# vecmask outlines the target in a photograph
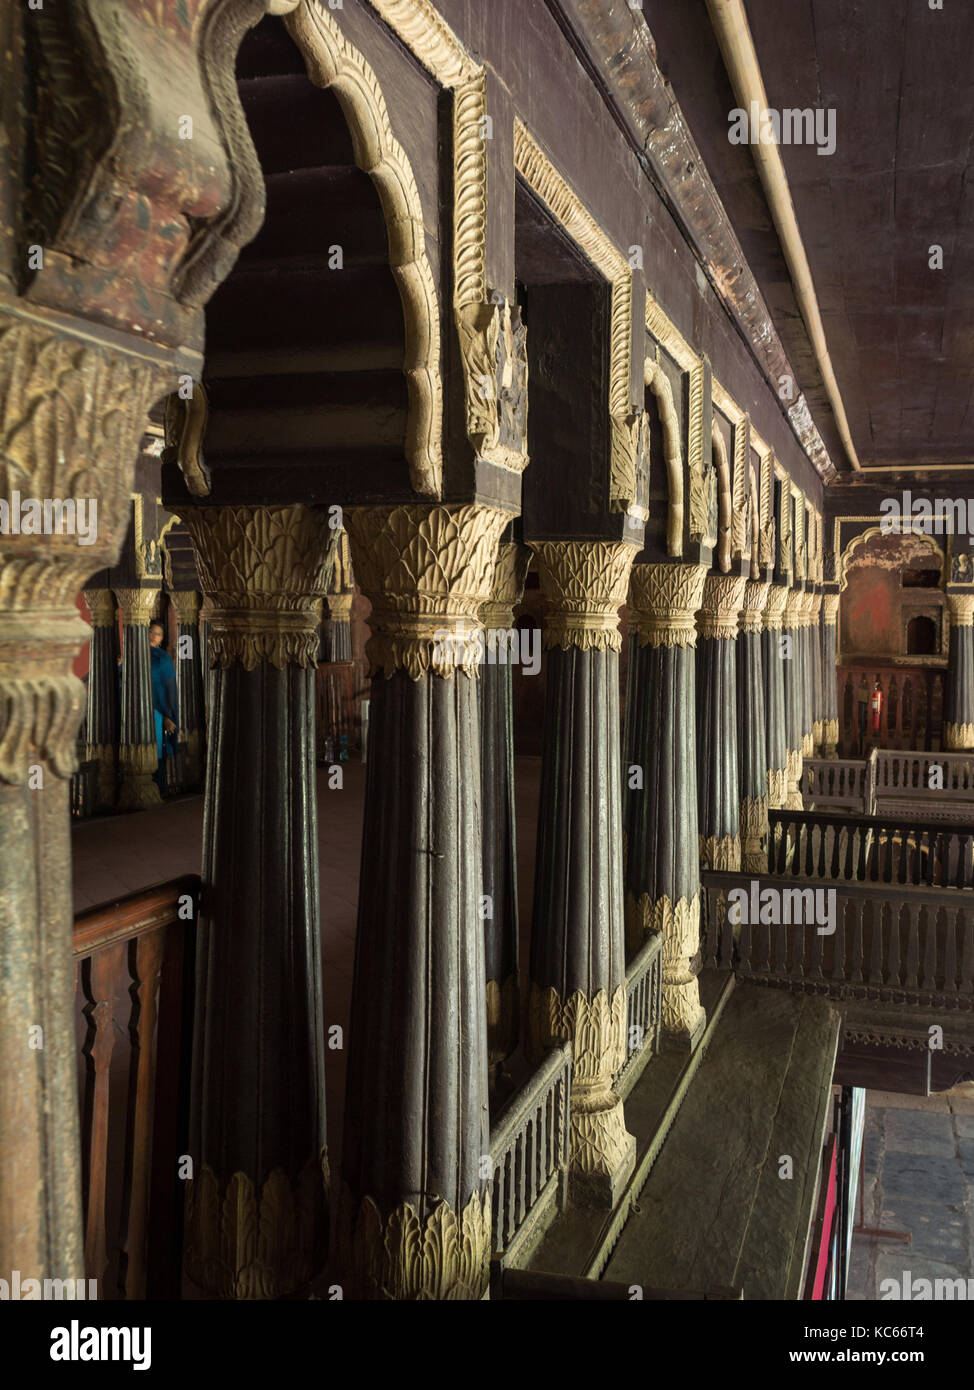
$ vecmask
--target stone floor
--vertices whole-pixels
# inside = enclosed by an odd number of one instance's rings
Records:
[[[913,1279],[974,1279],[974,1084],[968,1083],[926,1098],[871,1091],[867,1095],[864,1159],[865,1165],[864,1226],[912,1233],[912,1243],[862,1235],[854,1235],[847,1298],[855,1300],[880,1299],[883,1280],[895,1279],[902,1289],[904,1271],[909,1271]]]

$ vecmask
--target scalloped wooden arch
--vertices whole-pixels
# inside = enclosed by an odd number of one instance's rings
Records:
[[[668,486],[667,553],[676,559],[683,555],[684,492],[682,452],[679,421],[669,381],[659,365],[651,359],[646,359],[644,369],[645,387],[653,392],[658,404],[664,436],[664,458],[666,466]]]
[[[877,535],[892,536],[901,539],[913,539],[920,542],[921,548],[927,549],[939,559],[942,572],[946,557],[944,551],[933,536],[927,536],[921,531],[911,528],[907,530],[884,530],[883,525],[879,524],[868,528],[863,532],[852,537],[843,550],[839,562],[839,588],[841,593],[847,586],[846,568],[856,549]]]

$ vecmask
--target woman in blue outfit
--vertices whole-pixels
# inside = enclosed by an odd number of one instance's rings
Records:
[[[159,762],[154,778],[161,792],[164,788],[164,744],[165,736],[175,735],[178,712],[178,699],[175,668],[172,659],[162,646],[164,629],[160,622],[152,622],[149,631],[153,702],[157,750]]]

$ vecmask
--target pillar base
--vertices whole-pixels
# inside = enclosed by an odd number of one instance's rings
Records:
[[[968,723],[958,724],[947,722],[943,724],[943,747],[945,751],[963,751],[974,750],[974,724]]]
[[[692,993],[683,994],[691,988],[687,985],[675,985],[670,987],[667,1000],[667,987],[664,981],[663,1008],[664,1012],[663,1027],[661,1031],[661,1047],[664,1051],[692,1054],[700,1042],[706,1028],[707,1018],[706,1012],[699,1003],[699,987],[695,978],[692,982]],[[678,1015],[675,1027],[671,1028],[666,1025],[666,1014],[671,1007]],[[679,999],[671,997],[679,991]]]
[[[159,789],[153,778],[158,762],[154,745],[141,749],[136,749],[131,756],[123,748],[120,758],[120,770],[121,778],[118,795],[117,808],[122,811],[142,810],[161,805],[162,799]],[[147,765],[151,762],[151,770],[147,770]]]
[[[636,1138],[626,1131],[622,1099],[613,1091],[592,1098],[591,1109],[583,1096],[579,1110],[575,1108],[575,1094],[572,1098],[571,1139],[573,1159],[569,1180],[570,1199],[578,1205],[613,1208],[619,1200],[635,1169]]]

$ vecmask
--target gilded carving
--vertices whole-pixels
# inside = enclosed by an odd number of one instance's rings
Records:
[[[764,612],[762,616],[764,631],[781,632],[784,626],[784,617],[786,605],[788,601],[790,590],[785,586],[772,584],[769,588]]]
[[[943,728],[943,740],[945,749],[952,750],[965,750],[974,748],[974,723],[957,723],[945,721]]]
[[[199,618],[200,606],[200,594],[194,590],[189,591],[175,591],[170,593],[170,599],[177,614],[178,623],[183,626],[196,627]]]
[[[276,1299],[304,1291],[318,1271],[316,1265],[330,1182],[327,1156],[324,1150],[318,1159],[309,1159],[295,1180],[279,1167],[273,1170],[259,1187],[245,1173],[237,1172],[224,1184],[206,1163],[200,1164],[198,1175],[187,1184],[185,1211],[185,1243],[184,1266],[188,1278],[209,1296],[227,1299]]]
[[[969,627],[974,626],[974,593],[968,593],[964,594],[948,590],[946,596],[950,624],[951,628]]]
[[[768,803],[769,809],[779,810],[785,808],[787,792],[787,779],[786,770],[782,768],[769,769],[767,774],[768,788]]]
[[[744,872],[766,872],[768,867],[767,853],[764,847],[769,832],[768,809],[768,797],[745,797],[741,800],[740,811],[741,866]]]
[[[464,372],[468,437],[479,458],[519,474],[527,466],[527,360],[525,330],[518,307],[504,299],[500,302],[458,304],[456,315]]]
[[[687,463],[690,538],[706,545],[715,545],[717,540],[716,473],[712,468],[705,471],[703,418],[705,386],[705,371],[703,359],[692,350],[655,298],[647,290],[646,299],[646,329],[687,376],[689,405]]]
[[[445,1201],[435,1201],[424,1217],[406,1201],[384,1216],[370,1195],[358,1202],[346,1184],[342,1182],[338,1202],[336,1237],[345,1279],[353,1297],[401,1301],[449,1301],[482,1299],[488,1285],[491,1242],[491,1205],[488,1193],[474,1192],[460,1214]]]
[[[699,987],[693,963],[699,949],[700,925],[700,907],[699,892],[695,892],[692,898],[680,897],[675,904],[665,894],[652,902],[644,892],[637,902],[628,902],[627,927],[629,949],[638,948],[648,931],[659,933],[663,939],[662,1010],[662,1026],[667,1033],[694,1036],[705,1015],[699,1000]]]
[[[769,582],[750,579],[745,584],[739,618],[739,629],[741,634],[761,632],[764,613],[768,600]]]
[[[695,646],[697,634],[696,614],[701,605],[707,570],[706,566],[676,564],[640,565],[633,566],[631,584],[631,602],[638,615],[640,645],[676,647]]]
[[[195,497],[207,496],[210,491],[210,480],[203,457],[203,446],[208,416],[207,392],[201,382],[195,382],[190,396],[187,400],[174,393],[167,398],[164,420],[165,444],[175,450],[177,463],[184,477],[188,492]]]
[[[486,629],[511,629],[514,621],[514,608],[521,600],[531,557],[529,548],[513,541],[499,544],[490,599],[482,608],[482,620]]]
[[[716,639],[732,639],[737,637],[740,610],[747,580],[742,576],[708,574],[705,580],[698,621],[698,629],[700,637]]]
[[[836,757],[839,733],[838,728],[838,720],[834,718],[822,720],[822,740],[826,757]]]
[[[668,508],[667,517],[667,555],[678,559],[683,553],[684,495],[684,475],[680,425],[669,380],[658,363],[647,358],[644,371],[645,385],[656,397],[663,433],[664,462],[666,467]]]
[[[824,594],[823,599],[822,615],[824,625],[829,626],[835,626],[837,623],[840,598],[839,594]]]
[[[634,546],[620,542],[545,541],[531,543],[537,562],[545,604],[545,623],[542,642],[545,648],[574,646],[584,650],[621,650],[622,642],[618,611],[625,603],[632,561],[638,552]]]
[[[266,662],[279,670],[290,664],[315,668],[319,643],[320,610],[339,533],[330,529],[323,515],[301,505],[186,507],[181,514],[194,545],[202,587],[208,600],[208,658],[211,666],[227,667],[238,662],[249,671]]]
[[[137,588],[115,589],[115,596],[125,626],[145,627],[149,625],[160,594],[159,587]]]
[[[115,606],[112,591],[108,589],[84,589],[83,595],[89,615],[92,628],[112,627],[116,621]]]
[[[359,586],[372,603],[371,636],[367,649],[373,673],[389,676],[402,669],[415,681],[429,672],[449,678],[459,671],[475,676],[479,670],[481,609],[489,601],[500,535],[511,519],[508,513],[493,508],[473,504],[457,506],[412,506],[352,508],[345,514]]]
[[[741,867],[741,843],[739,835],[726,835],[722,837],[698,835],[698,848],[701,867],[722,871],[738,871]]]
[[[284,20],[306,61],[309,77],[318,86],[333,89],[348,120],[357,165],[373,179],[382,206],[388,234],[389,262],[403,304],[406,344],[403,369],[407,379],[410,405],[405,450],[414,491],[438,497],[442,489],[442,393],[440,373],[440,327],[436,288],[425,245],[424,211],[409,159],[393,134],[388,109],[373,70],[358,50],[348,42],[329,10],[318,0],[307,0]]]
[[[427,70],[445,87],[454,87],[473,78],[480,70],[451,28],[429,0],[370,0],[372,6],[398,35]]]

